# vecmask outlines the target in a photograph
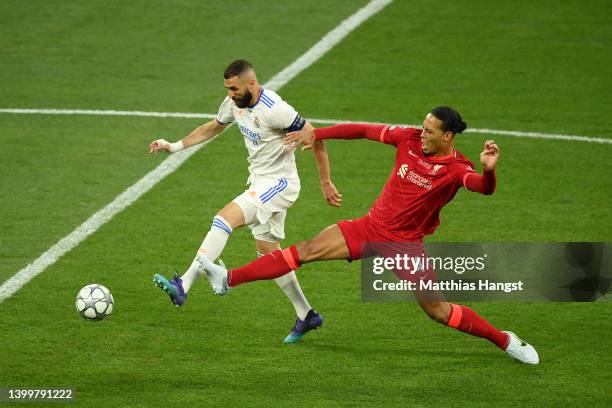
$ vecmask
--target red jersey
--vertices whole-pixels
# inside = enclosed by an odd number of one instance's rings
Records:
[[[456,150],[447,157],[424,156],[420,139],[421,129],[382,125],[337,125],[332,127],[315,129],[317,139],[337,138],[341,139],[366,138],[383,142],[395,146],[397,150],[394,167],[380,195],[370,209],[369,216],[372,225],[380,237],[392,242],[410,242],[421,241],[425,235],[433,233],[439,225],[439,214],[444,205],[448,203],[462,186],[469,186],[472,190],[487,194],[491,194],[495,186],[494,172],[482,177],[474,172],[473,163]]]
[[[384,126],[379,137],[383,143],[394,145],[397,150],[394,167],[379,197],[369,211],[372,223],[390,234],[395,240],[410,241],[417,241],[434,232],[439,224],[439,213],[443,206],[449,202],[463,185],[467,175],[474,172],[473,163],[456,150],[448,157],[438,157],[424,156],[420,138],[421,130],[396,126]]]

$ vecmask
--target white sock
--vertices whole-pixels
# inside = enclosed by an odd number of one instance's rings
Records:
[[[292,303],[299,319],[304,320],[311,309],[312,309],[309,303],[305,297],[296,276],[295,271],[292,271],[284,275],[275,279],[275,281]],[[265,255],[258,252],[258,253],[258,257]]]
[[[220,256],[233,230],[232,229],[227,221],[220,216],[215,216],[210,230],[204,239],[198,251],[198,255],[203,255],[213,262]],[[197,255],[188,269],[182,277],[185,294],[189,291],[195,282],[201,275],[203,272],[198,261],[197,262]]]

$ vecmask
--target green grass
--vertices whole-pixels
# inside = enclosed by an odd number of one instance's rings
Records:
[[[510,328],[537,347],[543,362],[534,368],[514,363],[491,344],[433,323],[413,303],[361,303],[358,263],[339,261],[305,265],[298,275],[311,304],[326,316],[325,326],[294,347],[281,344],[294,319],[291,306],[271,281],[242,286],[224,298],[212,297],[205,281],[199,282],[185,307],[176,310],[151,283],[152,273],[186,269],[218,209],[242,191],[247,175],[243,137],[232,128],[0,306],[0,387],[76,387],[77,406],[337,406],[610,406],[612,310],[609,303],[472,303],[472,307],[500,328]],[[443,103],[457,106],[470,126],[612,137],[610,57],[606,47],[612,39],[609,4],[601,1],[580,5],[552,1],[505,4],[396,1],[363,25],[318,62],[279,92],[305,116],[418,123],[432,106]],[[215,112],[222,97],[221,73],[228,61],[241,56],[253,60],[262,83],[282,69],[365,2],[290,2],[282,6],[249,2],[128,2],[81,3],[5,1],[0,7],[0,107],[35,107]],[[200,123],[196,120],[73,116],[24,116],[0,114],[2,193],[0,200],[0,282],[10,277],[160,163],[162,158],[146,155],[147,142],[156,137],[177,140]],[[489,198],[463,191],[442,211],[442,224],[431,241],[610,241],[612,145],[498,137],[502,152],[496,193]],[[326,225],[364,214],[379,193],[393,164],[394,150],[388,146],[365,141],[329,141],[334,181],[345,197],[342,208],[328,208],[322,199],[311,153],[297,153],[303,188],[300,199],[288,213],[286,244],[312,237]],[[113,316],[98,324],[81,320],[73,309],[78,288],[94,281],[112,289],[117,304]],[[234,267],[255,258],[255,248],[248,229],[236,230],[222,258]],[[487,135],[469,134],[458,136],[457,148],[475,161]]]

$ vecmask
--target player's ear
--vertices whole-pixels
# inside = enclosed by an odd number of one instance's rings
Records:
[[[249,78],[247,82],[246,83],[247,88],[252,92],[254,92],[257,82],[256,78]]]
[[[444,133],[443,138],[444,136],[444,141],[447,142],[451,141],[454,137],[454,133],[449,131],[445,132]]]
[[[257,79],[256,75],[254,71],[248,71],[246,75],[247,81],[248,86],[252,87],[256,85],[257,83]]]

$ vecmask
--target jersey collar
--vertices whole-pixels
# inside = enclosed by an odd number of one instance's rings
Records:
[[[452,153],[448,155],[443,157],[439,157],[425,156],[428,161],[435,162],[442,162],[450,160],[457,157],[457,152],[454,148],[452,152]]]

